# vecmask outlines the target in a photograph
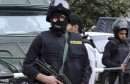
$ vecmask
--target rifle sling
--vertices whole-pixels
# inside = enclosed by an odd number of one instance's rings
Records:
[[[62,74],[63,73],[64,65],[67,55],[68,47],[68,33],[66,31],[65,35],[65,39],[66,43],[65,43],[63,56],[62,65],[59,71],[59,74]]]

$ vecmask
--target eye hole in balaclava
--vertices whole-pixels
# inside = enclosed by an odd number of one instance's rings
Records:
[[[65,14],[61,12],[56,12],[52,14],[51,19],[52,30],[57,31],[66,31],[66,27],[68,22],[67,19],[66,14]]]

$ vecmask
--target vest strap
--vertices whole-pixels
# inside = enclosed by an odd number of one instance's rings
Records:
[[[66,42],[64,47],[64,51],[63,56],[62,65],[59,71],[59,74],[62,74],[64,69],[64,64],[67,56],[68,48],[68,33],[66,31],[65,36],[65,38]]]

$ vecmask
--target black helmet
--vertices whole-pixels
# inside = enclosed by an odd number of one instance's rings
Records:
[[[126,35],[128,38],[128,32],[129,26],[126,19],[124,18],[120,18],[118,19],[113,23],[112,28],[113,32],[116,38],[117,37],[118,39],[118,32],[121,30],[125,30],[123,29],[127,30],[127,35]]]
[[[70,7],[67,1],[63,0],[53,0],[50,4],[49,11],[48,9],[46,20],[48,22],[50,22],[50,18],[51,16],[54,12],[58,12],[58,11],[62,12],[66,14],[69,21],[70,13]]]

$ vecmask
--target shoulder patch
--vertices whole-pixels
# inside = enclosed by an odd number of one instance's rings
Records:
[[[70,41],[71,44],[83,44],[83,42],[81,41]]]

